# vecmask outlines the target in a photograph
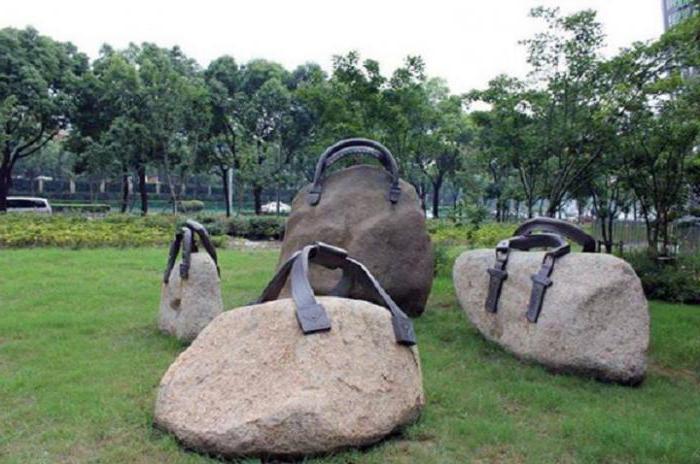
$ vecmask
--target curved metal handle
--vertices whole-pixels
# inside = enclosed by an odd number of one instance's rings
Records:
[[[169,255],[163,277],[163,281],[166,285],[169,281],[169,277],[174,266],[179,252],[183,237],[182,231],[178,231],[175,236],[175,238],[171,244],[169,250]]]
[[[596,248],[596,240],[579,227],[571,223],[565,221],[552,218],[546,218],[542,217],[529,220],[520,225],[513,234],[517,236],[522,235],[529,235],[537,231],[546,232],[550,232],[562,235],[575,242],[583,247],[583,252],[595,252]]]
[[[548,252],[548,254],[561,252],[557,250],[568,249],[571,247],[559,234],[545,233],[540,234],[522,235],[505,240],[508,248],[514,249],[522,251],[527,251],[534,248],[553,248],[554,250]]]
[[[386,170],[390,173],[392,180],[389,192],[389,200],[393,203],[397,203],[400,195],[398,164],[389,150],[382,144],[373,140],[361,138],[353,138],[340,141],[326,149],[317,162],[315,172],[314,178],[311,189],[308,194],[308,201],[310,205],[314,206],[318,204],[320,200],[322,192],[322,181],[325,170],[333,163],[349,155],[354,155],[358,154],[371,156],[380,161]]]
[[[188,219],[185,224],[187,227],[197,234],[203,246],[214,262],[217,270],[218,275],[220,276],[220,270],[218,264],[218,258],[216,250],[211,241],[208,232],[204,226],[200,223],[191,219]]]
[[[330,269],[342,269],[344,274],[343,279],[347,276],[366,286],[375,293],[392,315],[392,325],[397,342],[406,345],[412,345],[416,344],[415,332],[411,321],[385,291],[364,265],[348,256],[344,249],[318,242],[316,244],[307,246],[293,254],[280,268],[256,302],[261,303],[273,300],[277,298],[287,279],[291,275],[291,287],[292,295],[297,311],[297,319],[302,330],[306,334],[330,330],[331,324],[323,307],[316,299],[308,275],[309,263],[317,264]]]
[[[492,268],[487,269],[489,276],[489,286],[485,306],[486,312],[497,313],[498,305],[503,284],[508,278],[507,266],[509,255],[511,249],[526,251],[535,248],[550,248],[544,255],[542,265],[538,273],[532,276],[533,286],[527,313],[527,317],[530,322],[537,322],[546,290],[552,283],[550,276],[553,270],[555,259],[570,253],[570,245],[560,235],[549,233],[522,235],[500,241],[496,248],[496,260]]]
[[[196,221],[188,219],[183,227],[176,233],[175,238],[171,244],[169,250],[168,260],[162,281],[167,284],[181,247],[183,251],[183,255],[182,262],[180,266],[180,276],[184,279],[188,278],[191,261],[191,253],[198,251],[194,238],[194,233],[198,236],[203,246],[212,259],[216,267],[218,276],[220,276],[220,269],[218,265],[218,258],[216,250],[211,241],[208,233],[206,229],[203,225]]]
[[[181,228],[183,236],[182,243],[182,261],[180,265],[180,275],[181,279],[186,280],[189,276],[189,271],[191,263],[191,253],[196,250],[196,246],[194,243],[192,230],[186,227]]]

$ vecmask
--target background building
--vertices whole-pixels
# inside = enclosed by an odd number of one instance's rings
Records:
[[[662,0],[662,4],[663,8],[665,29],[667,30],[680,22],[684,19],[692,15],[697,12],[697,4],[696,0]]]

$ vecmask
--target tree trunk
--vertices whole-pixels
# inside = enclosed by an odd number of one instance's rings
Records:
[[[171,175],[169,163],[169,158],[166,152],[163,156],[163,167],[168,185],[170,195],[172,204],[172,213],[177,214],[178,210],[177,208],[178,200],[176,188]],[[184,183],[182,190],[184,194]]]
[[[122,177],[122,192],[121,213],[123,214],[127,212],[129,195],[129,175],[125,172]]]
[[[10,179],[11,181],[10,171],[9,167],[3,166],[0,169],[0,212],[6,212],[8,207],[7,202],[7,197],[9,193],[10,187]]]
[[[434,181],[433,184],[432,209],[434,218],[439,218],[440,195],[440,191],[443,183],[443,179],[441,177]]]
[[[142,215],[147,215],[148,211],[148,195],[146,187],[146,179],[145,166],[141,164],[138,168],[139,188],[141,203],[141,207]]]
[[[260,215],[262,211],[262,191],[263,191],[262,187],[258,185],[254,185],[253,189],[254,203],[255,214]]]
[[[220,167],[220,173],[223,184],[223,190],[225,199],[225,203],[226,217],[231,217],[231,205],[229,201],[230,200],[230,196],[228,178],[228,170],[224,167]]]

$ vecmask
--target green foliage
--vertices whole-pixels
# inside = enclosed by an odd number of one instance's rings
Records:
[[[89,204],[69,203],[51,203],[51,207],[54,212],[73,213],[108,213],[110,210],[110,205],[106,204],[101,204],[93,203]]]
[[[187,217],[164,214],[141,216],[114,214],[99,218],[93,218],[77,215],[55,215],[49,216],[21,214],[0,215],[0,248],[36,247],[47,246],[79,248],[87,248],[111,246],[125,247],[165,245],[171,241],[176,230],[183,226]],[[206,215],[202,214],[194,218],[206,227],[216,246],[223,246],[226,242],[226,235],[254,240],[280,240],[284,234],[286,218],[271,216],[242,216],[227,218],[221,215]]]
[[[0,251],[0,268],[13,270],[0,278],[0,293],[5,310],[0,310],[0,456],[9,463],[70,462],[139,463],[216,463],[220,461],[183,449],[173,437],[153,427],[154,394],[161,377],[186,346],[158,332],[156,323],[160,282],[167,252],[164,246],[158,248],[81,250],[33,249]],[[700,311],[693,307],[652,302],[648,378],[639,389],[611,385],[572,376],[552,374],[535,365],[522,362],[480,336],[457,306],[450,275],[436,277],[426,313],[414,321],[427,404],[420,419],[397,436],[362,450],[347,450],[305,461],[318,464],[493,463],[513,464],[556,463],[697,463],[697,420],[700,415]],[[254,301],[271,276],[278,256],[277,251],[229,252],[219,254],[224,308],[234,308]]]
[[[434,243],[446,245],[459,245],[466,246],[470,248],[487,248],[494,247],[500,241],[511,236],[516,227],[514,224],[492,222],[483,224],[478,227],[470,225],[459,225],[446,221],[429,220],[428,223],[428,230]]]
[[[183,213],[199,212],[205,209],[205,205],[203,201],[197,200],[183,200],[177,202],[177,210]]]
[[[635,253],[624,256],[626,260],[631,264],[640,278],[647,298],[673,302],[700,304],[700,255],[682,256],[666,261],[651,257],[646,253]]]
[[[102,219],[94,219],[82,216],[64,215],[43,216],[35,215],[11,215],[0,216],[0,248],[48,246],[78,248],[91,247],[116,246],[120,247],[165,245],[172,239],[176,223],[174,217],[165,215],[143,218],[115,215]]]
[[[223,220],[225,227],[226,234],[236,237],[242,237],[255,240],[278,240],[283,237],[286,222],[285,218],[272,216],[237,216]]]
[[[11,182],[12,171],[17,162],[36,153],[68,125],[74,112],[74,95],[81,76],[87,72],[89,65],[87,56],[77,51],[76,47],[70,43],[62,43],[41,35],[33,27],[22,30],[10,28],[0,29],[0,116],[0,211],[6,211],[6,199]]]

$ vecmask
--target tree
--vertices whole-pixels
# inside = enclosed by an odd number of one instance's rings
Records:
[[[7,211],[7,198],[12,182],[12,172],[18,161],[37,153],[61,131],[67,129],[74,109],[74,92],[78,79],[88,70],[88,59],[71,44],[58,42],[40,34],[32,28],[21,30],[7,28],[0,30],[0,143],[2,150],[0,165],[0,212]]]
[[[534,92],[527,90],[525,84],[517,79],[502,75],[490,81],[487,90],[470,92],[465,97],[468,102],[483,102],[490,106],[490,111],[475,111],[470,114],[477,129],[476,143],[483,167],[492,177],[491,193],[497,203],[497,216],[502,210],[504,204],[507,199],[505,186],[512,175],[520,183],[519,196],[525,201],[528,217],[533,218],[534,206],[539,197],[546,172],[544,168],[545,160],[537,141],[535,116],[532,110],[532,102],[538,95]]]
[[[600,120],[594,117],[599,108],[599,93],[597,87],[601,60],[599,52],[604,42],[604,34],[593,10],[586,10],[561,18],[559,10],[540,7],[531,10],[531,16],[545,20],[546,30],[523,42],[528,49],[528,62],[533,68],[531,76],[539,80],[541,90],[534,93],[530,102],[536,123],[536,139],[539,143],[538,149],[545,161],[539,166],[547,173],[542,178],[542,195],[548,202],[547,215],[554,216],[569,193],[580,188],[594,171],[593,167],[602,155],[603,149],[597,137]]]
[[[688,176],[699,140],[700,128],[697,100],[700,84],[697,78],[683,77],[689,67],[698,63],[698,46],[696,38],[700,27],[700,21],[688,21],[689,25],[695,28],[672,33],[656,43],[648,44],[636,44],[614,60],[613,65],[625,72],[615,90],[616,104],[621,110],[617,122],[621,142],[622,162],[625,178],[640,205],[642,215],[646,224],[650,254],[668,254],[670,245],[669,224],[683,210],[687,198]]]
[[[449,90],[443,81],[439,79],[433,79],[426,82],[427,95],[431,105],[432,126],[426,133],[426,141],[414,158],[416,164],[430,182],[432,189],[432,213],[435,218],[439,217],[440,196],[441,190],[447,178],[455,173],[461,165],[464,152],[472,141],[473,133],[469,120],[464,113],[462,107],[462,100],[459,96],[449,95]]]
[[[109,47],[103,48],[100,58],[94,63],[92,74],[84,80],[78,100],[80,110],[71,139],[71,146],[82,155],[84,168],[93,171],[107,168],[121,173],[123,186],[122,211],[126,211],[129,171],[136,171],[143,215],[148,213],[148,194],[146,186],[146,175],[148,167],[156,164],[165,174],[174,211],[178,205],[173,173],[179,169],[181,179],[192,162],[193,155],[209,123],[206,88],[195,62],[188,58],[177,48],[168,50],[146,43],[140,46],[131,45],[124,51],[115,51]]]
[[[222,183],[225,200],[226,215],[231,216],[231,193],[229,189],[228,175],[230,170],[239,171],[241,162],[239,150],[242,128],[241,113],[244,95],[240,93],[241,79],[238,66],[232,57],[225,56],[212,61],[204,74],[208,89],[208,94],[211,116],[211,123],[207,133],[208,143],[202,144],[198,153],[196,164],[198,168],[213,167]]]
[[[290,93],[276,72],[280,66],[272,63],[261,63],[257,61],[243,69],[243,83],[247,82],[246,90],[246,101],[242,121],[253,148],[243,162],[244,176],[251,183],[253,192],[255,213],[260,214],[262,210],[262,198],[263,186],[268,182],[272,181],[279,185],[279,179],[275,177],[280,173],[282,160],[279,145],[282,127],[286,124],[285,119],[288,118],[290,105]],[[274,76],[264,81],[258,77],[261,75]],[[250,82],[260,83],[259,88],[251,87]]]

